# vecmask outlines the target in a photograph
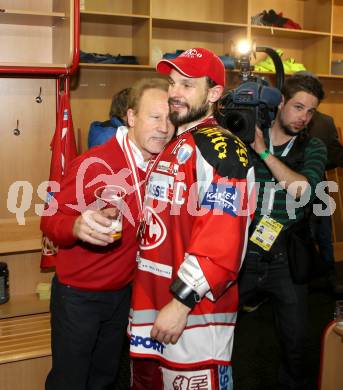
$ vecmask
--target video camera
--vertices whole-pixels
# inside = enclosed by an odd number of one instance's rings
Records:
[[[216,118],[221,126],[228,129],[239,137],[245,142],[249,144],[253,142],[255,137],[255,128],[256,124],[263,130],[269,128],[276,115],[277,109],[281,101],[282,96],[280,91],[284,81],[284,71],[282,62],[277,52],[271,48],[265,47],[256,47],[256,52],[264,52],[270,56],[274,64],[276,72],[276,87],[271,87],[266,80],[258,76],[251,74],[252,68],[250,65],[250,53],[241,55],[238,61],[242,83],[235,89],[231,90],[220,99]]]

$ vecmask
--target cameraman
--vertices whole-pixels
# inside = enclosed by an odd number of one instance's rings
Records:
[[[257,205],[246,256],[239,280],[240,305],[243,305],[257,293],[266,294],[271,300],[274,312],[276,329],[282,350],[282,360],[278,378],[279,382],[279,389],[304,390],[308,389],[308,382],[304,364],[304,357],[307,329],[307,284],[296,284],[292,278],[288,263],[286,239],[285,231],[292,225],[304,218],[305,210],[305,200],[314,199],[316,185],[322,180],[325,167],[327,151],[324,145],[318,138],[309,138],[306,128],[324,95],[322,84],[315,78],[310,76],[296,75],[287,79],[281,91],[283,96],[275,120],[270,129],[263,132],[256,127],[255,139],[251,146],[254,151],[253,160],[258,188]],[[263,225],[263,234],[256,231]]]

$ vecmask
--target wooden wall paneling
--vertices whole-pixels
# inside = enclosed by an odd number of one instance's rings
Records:
[[[223,8],[224,20],[225,22],[234,23],[240,23],[247,24],[248,22],[248,18],[249,6],[248,8],[249,1],[247,0],[236,2],[229,1],[231,2],[229,2],[224,0]]]
[[[12,362],[0,365],[0,386],[1,390],[44,390],[44,385],[46,377],[51,367],[51,357],[49,356],[38,358]]]
[[[150,53],[151,31],[151,19],[147,20],[137,21],[132,27],[132,55],[136,56],[138,63],[143,65],[146,64],[148,65],[150,62]]]
[[[16,253],[19,251],[33,251],[41,248],[42,235],[39,227],[40,219],[39,215],[30,217],[25,215],[24,224],[19,224],[19,218],[10,218],[0,219],[0,254],[5,254]]]
[[[332,44],[332,54],[331,58],[333,62],[334,61],[342,60],[343,56],[343,36],[338,36],[340,37],[333,37]],[[343,68],[342,71],[341,75],[343,75]]]
[[[54,1],[62,1],[60,0],[43,0],[45,1],[37,0],[1,0],[1,8],[6,9],[13,9],[20,10],[24,9],[26,10],[35,11],[39,10],[42,12],[50,12],[52,9],[52,5]]]
[[[147,0],[118,0],[115,1],[111,0],[84,0],[85,7],[85,11],[107,12],[111,13],[126,14],[132,14],[133,10],[134,3],[139,3],[141,2],[146,4]]]
[[[161,53],[171,52],[175,52],[175,50],[185,50],[194,47],[205,47],[221,55],[224,53],[227,46],[222,32],[231,30],[231,28],[225,29],[223,27],[219,26],[203,24],[195,25],[190,31],[184,22],[178,22],[165,24],[159,21],[153,21],[152,36],[152,48],[156,48],[160,50]]]
[[[331,22],[332,0],[311,0],[309,1],[295,1],[303,7],[303,15],[304,22],[302,26],[303,29],[313,31],[331,32]],[[288,14],[288,5],[291,1],[287,0],[287,8],[283,14],[286,17],[291,17]],[[320,15],[320,17],[317,16]]]
[[[185,2],[182,0],[164,1],[156,0],[152,0],[152,16],[158,18],[175,19],[193,21],[213,21],[222,22],[226,21],[227,14],[224,13],[224,0],[198,0],[196,3],[196,14],[194,11],[194,3],[190,2]]]
[[[33,188],[33,197],[28,215],[34,215],[34,204],[43,202],[37,195],[37,187],[44,180],[48,179],[50,167],[50,143],[55,127],[55,81],[39,79],[0,79],[0,103],[3,108],[0,129],[1,138],[0,149],[0,174],[1,178],[0,189],[4,197],[3,201],[0,206],[0,214],[2,218],[14,218],[13,214],[7,210],[6,198],[10,187],[15,181],[28,181]],[[39,93],[40,88],[42,88],[42,104],[35,103],[35,98]],[[12,131],[17,125],[17,119],[19,123],[20,135],[15,136]]]
[[[133,0],[132,9],[133,14],[150,15],[151,4],[151,0],[143,0],[137,1]]]
[[[120,18],[116,23],[116,19],[108,18],[100,19],[100,22],[90,22],[88,17],[86,21],[81,23],[80,47],[82,51],[93,53],[93,52],[105,54],[108,53],[115,55],[120,53],[122,55],[132,55],[133,50],[132,47],[132,24],[124,23]],[[95,46],[97,50],[94,50]]]
[[[331,0],[310,0],[306,1],[292,0],[273,0],[272,2],[269,0],[250,0],[251,14],[253,16],[265,10],[268,12],[271,8],[277,13],[282,12],[283,16],[291,19],[302,26],[302,30],[330,32],[331,4]],[[317,15],[321,15],[320,19]]]
[[[38,283],[50,283],[53,275],[52,270],[41,271],[40,267],[41,251],[37,251],[9,254],[0,256],[0,261],[7,263],[9,271],[10,298],[7,303],[0,305],[0,319],[40,313],[45,313],[49,311],[49,300],[40,300],[38,295],[36,294],[36,290]]]
[[[84,0],[84,9],[81,9],[81,11],[92,12],[104,12],[120,14],[126,14],[149,15],[150,11],[150,0],[115,0],[117,1],[109,0]]]
[[[265,46],[282,50],[283,54],[281,58],[284,61],[292,57],[297,62],[304,64],[307,69],[312,69],[315,73],[322,74],[328,74],[330,69],[330,63],[329,59],[330,49],[330,37],[325,35],[310,34],[300,34],[295,30],[291,31],[282,29],[274,30],[269,28],[251,27],[252,40],[255,41],[257,46]],[[267,57],[265,53],[257,53],[256,60],[252,59],[253,64]]]
[[[41,63],[51,64],[52,60],[52,28],[48,26],[36,26],[0,24],[0,63],[5,63],[10,65]],[[27,50],[29,46],[31,50]]]
[[[316,74],[330,74],[331,62],[330,58],[331,48],[331,36],[314,36],[308,39],[304,39],[303,46],[302,57],[302,61],[305,65],[307,69],[315,69]]]
[[[34,205],[44,203],[37,195],[38,185],[49,177],[51,152],[50,151],[50,144],[55,128],[55,81],[46,79],[29,79],[1,78],[0,83],[0,104],[2,108],[0,131],[1,140],[0,147],[0,191],[3,200],[0,205],[0,218],[12,218],[16,217],[7,208],[7,196],[10,186],[16,181],[28,181],[27,187],[33,187],[33,195],[30,209],[25,213],[29,216],[35,214]],[[40,87],[42,88],[42,104],[36,103],[35,98],[39,93]],[[13,130],[17,125],[17,119],[19,123],[19,128],[21,132],[19,136],[13,135]]]
[[[333,0],[333,4],[332,21],[332,30],[333,34],[343,34],[343,26],[342,22],[343,18],[343,4],[342,0]]]
[[[62,12],[69,16],[59,20],[55,24],[52,29],[52,59],[53,63],[65,64],[65,66],[71,66],[73,58],[74,42],[73,26],[74,14],[74,8],[69,0],[58,1],[54,3],[54,10]],[[69,45],[65,44],[69,41]]]
[[[329,115],[333,116],[335,123],[337,127],[343,128],[343,112],[342,108],[343,102],[343,79],[328,79],[324,78],[320,80],[323,84],[325,91],[325,97],[319,106],[319,110]]]
[[[91,122],[96,120],[103,121],[108,120],[111,101],[114,94],[122,89],[130,86],[136,81],[144,77],[162,77],[154,71],[148,71],[122,70],[118,71],[108,70],[103,70],[99,71],[91,69],[81,69],[77,76],[74,77],[72,81],[71,102],[74,126],[75,129],[80,128],[82,136],[81,145],[87,145],[88,130]]]
[[[14,1],[2,1],[0,5],[4,10],[0,16],[0,64],[15,67],[21,66],[30,67],[66,67],[72,64],[72,54],[74,42],[73,32],[74,30],[73,26],[74,20],[73,14],[74,10],[74,0],[49,0],[44,2],[33,0],[16,0]]]
[[[39,282],[50,282],[52,275],[50,272],[41,272],[40,267],[40,263],[41,253],[37,251],[35,252],[19,253],[11,255],[2,255],[0,259],[8,264],[9,272],[10,294],[12,298],[18,295],[25,295],[34,293]]]

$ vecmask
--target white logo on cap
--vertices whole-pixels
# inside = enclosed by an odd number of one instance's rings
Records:
[[[189,49],[187,50],[182,54],[180,56],[193,58],[196,57],[200,58],[202,57],[202,53],[198,53],[196,49]]]

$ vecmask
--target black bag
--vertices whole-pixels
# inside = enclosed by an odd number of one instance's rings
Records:
[[[308,283],[313,278],[320,275],[321,273],[325,272],[325,266],[324,262],[321,258],[312,236],[308,218],[304,218],[299,222],[298,222],[286,230],[287,250],[290,271],[293,281],[297,284],[301,284]]]

